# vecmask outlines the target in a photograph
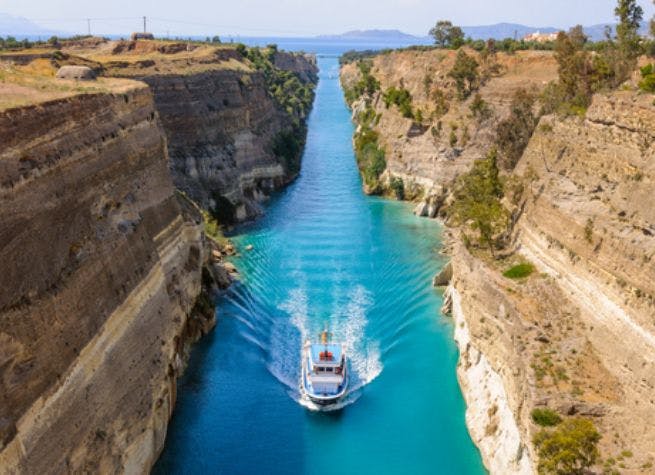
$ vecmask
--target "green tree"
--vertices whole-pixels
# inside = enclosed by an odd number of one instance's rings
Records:
[[[217,36],[213,36],[211,40],[212,43],[217,44],[221,43],[220,37],[216,35]]]
[[[586,40],[581,27],[575,27],[568,33],[559,32],[555,45],[555,57],[558,63],[559,83],[563,90],[566,101],[575,106],[585,108],[589,106],[592,93],[592,78],[593,68],[590,53],[583,48]]]
[[[235,47],[236,51],[243,57],[247,57],[248,53],[248,48],[245,44],[241,43],[237,43]]]
[[[457,55],[455,63],[448,75],[455,80],[457,90],[459,98],[463,100],[469,97],[472,92],[478,88],[479,76],[479,64],[475,59],[467,54],[464,50],[460,50]]]
[[[596,462],[599,456],[597,445],[601,437],[591,420],[583,418],[573,418],[564,421],[552,431],[543,430],[536,434],[533,441],[537,450],[539,457],[538,469],[540,474],[557,475],[581,475]]]
[[[496,144],[500,153],[502,167],[508,170],[512,170],[522,155],[530,140],[536,127],[538,120],[534,113],[534,108],[536,101],[536,97],[524,89],[520,89],[514,94],[510,108],[510,115],[498,124],[497,131]]]
[[[443,48],[448,47],[456,49],[464,44],[464,34],[461,28],[453,25],[450,21],[442,20],[437,22],[435,26],[428,32],[434,39],[436,45]]]
[[[643,16],[643,8],[637,4],[636,0],[619,0],[615,10],[615,14],[618,19],[618,23],[616,30],[619,47],[626,59],[636,59],[641,52],[640,39],[638,32]]]
[[[451,216],[460,224],[467,224],[479,234],[479,243],[487,247],[494,257],[497,244],[496,235],[507,230],[509,221],[507,212],[500,201],[503,195],[503,186],[499,176],[496,151],[492,150],[485,159],[475,161],[473,167],[470,172],[460,176],[457,180],[454,193],[455,197]]]

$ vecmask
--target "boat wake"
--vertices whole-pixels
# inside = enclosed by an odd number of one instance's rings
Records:
[[[372,304],[370,293],[362,286],[357,286],[345,295],[336,297],[332,312],[325,320],[317,317],[309,319],[310,310],[307,293],[302,287],[291,291],[286,301],[278,307],[289,316],[291,325],[285,324],[284,319],[276,319],[271,332],[271,360],[268,365],[269,371],[288,388],[289,396],[308,409],[318,411],[337,410],[355,402],[361,395],[362,388],[371,382],[381,374],[383,367],[378,343],[367,341],[365,333],[368,322],[366,315]],[[334,339],[343,345],[350,362],[350,378],[348,394],[338,403],[328,406],[320,406],[304,398],[299,388],[301,347],[304,341],[318,335],[327,321]]]

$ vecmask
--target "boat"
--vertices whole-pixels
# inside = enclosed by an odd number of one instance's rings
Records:
[[[313,343],[309,340],[304,344],[302,352],[302,364],[301,391],[306,398],[319,405],[328,405],[336,403],[346,395],[348,384],[348,361],[342,345],[330,342],[330,333],[325,329],[320,336],[320,343]]]

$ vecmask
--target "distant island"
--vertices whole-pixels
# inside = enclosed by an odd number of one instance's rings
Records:
[[[319,35],[317,38],[324,40],[383,40],[387,41],[391,40],[398,41],[425,41],[428,37],[420,37],[405,33],[399,30],[371,29],[373,30],[354,30],[346,32],[342,34],[332,35]]]

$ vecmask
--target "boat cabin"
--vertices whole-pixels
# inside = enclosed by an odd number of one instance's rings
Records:
[[[345,362],[345,358],[340,345],[334,344],[316,344],[311,346],[311,372],[317,375],[326,375],[334,374],[338,375],[342,374]]]

